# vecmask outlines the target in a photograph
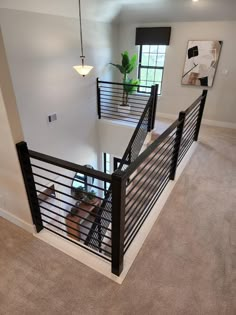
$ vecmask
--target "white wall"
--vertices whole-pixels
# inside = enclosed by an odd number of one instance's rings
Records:
[[[97,168],[97,155],[98,143],[96,125],[97,116],[96,111],[96,77],[98,76],[104,79],[110,79],[112,74],[111,69],[108,64],[112,59],[113,51],[112,45],[116,40],[115,28],[110,24],[87,21],[84,25],[84,38],[86,61],[96,68],[85,78],[80,77],[72,67],[80,62],[79,24],[77,19],[43,14],[4,9],[0,9],[0,16],[1,25],[16,97],[25,138],[30,148],[48,154],[81,164],[91,164]],[[57,113],[58,121],[50,125],[47,121],[47,116],[52,113]]]
[[[201,93],[201,88],[181,86],[181,80],[184,64],[188,40],[223,40],[223,48],[213,88],[209,89],[209,93],[204,116],[205,119],[236,124],[236,67],[235,56],[236,44],[235,39],[236,21],[232,22],[190,22],[151,24],[122,24],[120,27],[120,51],[128,50],[132,53],[139,51],[135,44],[135,31],[136,27],[162,26],[171,26],[172,30],[171,41],[167,51],[164,76],[162,95],[159,99],[158,108],[158,112],[169,114],[175,114],[189,106],[194,99]],[[225,70],[229,71],[227,75],[224,74]]]
[[[12,136],[11,131],[8,120],[2,95],[2,91],[0,89],[0,215],[9,220],[27,229],[28,230],[32,229],[32,221],[24,185],[16,151],[14,142]]]
[[[101,120],[98,122],[99,140],[99,145],[100,153],[105,152],[105,153],[109,153],[115,156],[116,157],[121,158],[125,152],[126,149],[133,134],[135,128],[126,124],[118,124],[118,123],[107,120]]]
[[[7,62],[1,33],[0,31],[0,113],[0,215],[13,222],[30,231],[33,231],[33,226],[29,207],[26,194],[15,146],[16,142],[23,140],[22,136],[22,132],[16,107],[16,104]]]

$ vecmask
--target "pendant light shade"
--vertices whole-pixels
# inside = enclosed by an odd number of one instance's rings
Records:
[[[73,67],[78,73],[84,77],[85,76],[93,69],[93,66],[81,65],[77,65],[79,66],[73,66]]]
[[[80,33],[81,51],[81,57],[80,55],[81,61],[81,65],[77,65],[72,67],[78,72],[78,73],[84,77],[93,69],[93,66],[91,66],[85,65],[84,59],[85,60],[83,45],[82,25],[81,10],[81,0],[78,0],[79,13],[80,29]]]

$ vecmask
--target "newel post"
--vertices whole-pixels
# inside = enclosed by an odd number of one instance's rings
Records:
[[[182,112],[179,113],[179,119],[178,117],[179,124],[177,127],[177,128],[174,147],[172,160],[171,167],[170,175],[170,179],[173,180],[175,179],[178,162],[179,154],[182,138],[185,121],[186,115],[186,113],[182,111]]]
[[[28,149],[26,142],[21,142],[16,144],[16,147],[20,164],[23,177],[27,195],[30,207],[32,217],[38,233],[43,229],[43,225],[41,217],[40,209],[34,180],[32,169],[30,161],[30,157]]]
[[[118,169],[112,175],[112,273],[118,276],[120,275],[123,269],[124,249],[124,239],[125,217],[125,204],[126,186],[126,182],[123,176],[123,172]]]
[[[196,128],[194,136],[194,141],[198,141],[198,138],[199,134],[202,121],[202,119],[204,111],[207,95],[208,94],[208,90],[203,90],[202,97],[203,97],[201,101],[199,110],[197,122],[196,124]]]
[[[101,92],[99,84],[99,79],[98,77],[96,81],[97,83],[97,108],[98,118],[101,119]]]

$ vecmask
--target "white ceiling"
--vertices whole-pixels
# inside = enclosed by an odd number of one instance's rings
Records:
[[[199,0],[199,2],[192,2],[192,0],[81,0],[82,2],[83,17],[89,19],[98,20],[108,22],[114,20],[118,22],[124,22],[143,23],[186,21],[201,21],[224,20],[236,20],[236,0]],[[0,8],[5,8],[28,11],[50,14],[69,17],[78,17],[78,0],[0,0]]]

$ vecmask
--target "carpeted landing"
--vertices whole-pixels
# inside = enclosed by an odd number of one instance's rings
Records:
[[[236,309],[236,131],[205,127],[201,131],[199,146],[172,193],[125,280],[121,286],[113,282],[32,236],[14,225],[0,218],[0,314],[18,315],[44,314],[107,315],[218,315],[236,315]]]

